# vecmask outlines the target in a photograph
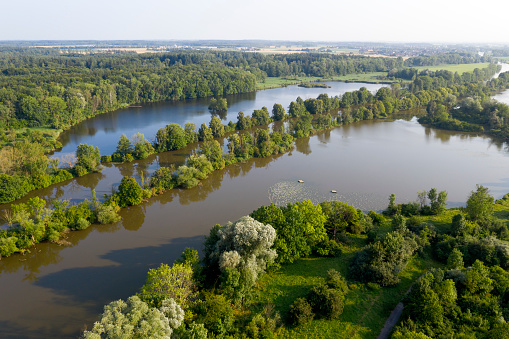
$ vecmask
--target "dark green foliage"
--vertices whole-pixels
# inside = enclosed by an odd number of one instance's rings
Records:
[[[383,286],[389,286],[397,284],[399,281],[398,273],[405,267],[407,261],[417,248],[418,246],[413,237],[409,236],[405,236],[398,232],[391,232],[375,242],[366,246],[363,250],[357,252],[350,266],[350,274],[355,279],[366,282],[375,282]]]
[[[183,148],[187,145],[186,135],[185,135],[184,131],[180,125],[173,123],[157,131],[156,138],[156,150],[159,152],[177,150]]]
[[[268,125],[271,121],[267,107],[262,107],[262,109],[258,110],[254,110],[254,111],[252,115],[253,125],[256,126],[264,125]]]
[[[294,301],[294,303],[290,306],[290,310],[288,316],[288,320],[291,325],[298,326],[307,323],[313,320],[314,314],[311,306],[305,298],[299,298]]]
[[[306,297],[314,312],[318,317],[322,317],[328,319],[336,319],[342,314],[344,305],[344,295],[337,291],[332,289],[327,288],[327,286],[323,285],[319,285],[313,287]]]
[[[204,122],[200,127],[198,131],[198,140],[201,141],[208,141],[213,139],[214,137],[212,133],[212,131]]]
[[[204,324],[205,328],[210,332],[219,337],[225,336],[232,328],[233,324],[233,311],[227,299],[223,295],[219,295],[208,292],[205,292],[202,298],[200,298],[192,309],[196,316],[195,322]]]
[[[237,119],[236,129],[239,130],[245,130],[251,127],[252,124],[251,119],[248,115],[247,118],[241,110],[238,114]]]
[[[133,177],[123,177],[118,189],[117,195],[118,199],[118,206],[123,207],[132,206],[140,204],[143,198],[143,190]]]
[[[282,105],[280,104],[275,103],[272,110],[272,119],[275,121],[280,121],[284,119],[285,117],[285,111]]]
[[[21,178],[2,173],[0,173],[0,204],[6,203],[20,198],[26,194],[23,184],[23,180]]]

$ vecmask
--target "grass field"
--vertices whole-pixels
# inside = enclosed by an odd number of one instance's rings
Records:
[[[453,72],[457,72],[461,74],[465,72],[471,72],[476,68],[483,69],[481,68],[485,68],[490,64],[488,63],[475,63],[471,64],[449,64],[434,66],[426,66],[412,67],[417,69],[422,70],[428,69],[432,71],[443,70],[447,70]]]
[[[344,311],[338,320],[331,321],[322,319],[316,320],[296,328],[282,328],[276,336],[283,338],[376,338],[383,326],[390,313],[401,299],[414,281],[428,269],[429,263],[419,258],[414,258],[409,263],[404,271],[400,274],[401,282],[396,287],[386,288],[369,288],[367,284],[349,284],[350,290],[346,296]],[[259,280],[260,292],[254,303],[259,307],[272,302],[283,317],[288,313],[290,305],[298,298],[304,297],[312,287],[324,281],[327,270],[334,269],[340,271],[343,276],[347,276],[349,263],[353,259],[355,252],[365,245],[365,237],[353,238],[352,244],[342,247],[343,254],[335,258],[307,258],[285,266],[277,272],[265,275]]]
[[[299,84],[299,83],[315,81],[344,81],[353,82],[376,83],[398,82],[400,81],[381,80],[377,77],[381,76],[385,76],[388,74],[385,72],[371,72],[373,73],[359,74],[352,74],[344,76],[336,76],[328,78],[316,77],[267,77],[264,82],[259,81],[257,84],[257,88],[258,90],[282,87],[289,85]]]

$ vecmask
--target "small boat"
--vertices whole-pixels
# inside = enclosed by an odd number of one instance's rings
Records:
[[[335,190],[331,190],[331,193],[337,193],[337,191]]]
[[[299,183],[304,183],[304,181],[302,180],[298,180]]]

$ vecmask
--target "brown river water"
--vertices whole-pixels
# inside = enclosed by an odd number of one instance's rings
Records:
[[[481,135],[441,131],[420,126],[414,116],[422,112],[412,111],[393,119],[367,121],[336,128],[308,138],[298,139],[292,152],[263,159],[252,159],[215,172],[199,186],[188,190],[170,190],[139,205],[121,210],[122,222],[110,225],[93,225],[88,230],[72,232],[67,235],[68,245],[40,244],[24,255],[16,255],[0,260],[0,338],[76,338],[85,326],[90,328],[101,312],[105,303],[134,294],[144,282],[148,269],[156,267],[161,263],[172,263],[187,246],[201,249],[203,238],[213,225],[235,220],[261,206],[272,203],[281,204],[308,199],[315,202],[331,199],[339,199],[364,210],[380,210],[387,206],[389,194],[395,193],[399,203],[417,199],[416,191],[434,187],[448,192],[449,206],[461,206],[478,183],[489,187],[492,195],[499,198],[509,191],[509,155],[506,145]],[[98,197],[111,191],[124,174],[138,177],[141,170],[149,173],[162,165],[181,162],[194,148],[153,155],[142,161],[106,167],[101,174],[92,174],[35,192],[31,196],[79,201],[90,196],[91,189],[96,188]]]

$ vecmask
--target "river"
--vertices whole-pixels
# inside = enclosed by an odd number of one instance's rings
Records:
[[[448,191],[449,206],[463,205],[475,184],[484,184],[497,199],[509,191],[509,155],[505,145],[481,135],[440,131],[418,125],[414,111],[394,119],[377,120],[355,123],[297,141],[295,149],[288,153],[264,159],[253,159],[215,172],[199,186],[189,190],[172,190],[139,205],[121,210],[122,221],[112,225],[95,225],[86,230],[68,233],[68,245],[40,244],[24,255],[16,255],[0,260],[0,338],[76,338],[85,326],[91,327],[105,303],[134,294],[144,282],[147,271],[163,262],[170,263],[187,247],[201,248],[203,237],[213,225],[235,220],[262,205],[308,199],[315,201],[339,199],[365,210],[386,208],[389,194],[395,193],[398,203],[416,199],[416,191],[433,188]],[[155,104],[136,110],[110,113],[108,119],[105,115],[94,118],[100,127],[88,128],[89,132],[70,134],[66,146],[83,142],[100,145],[103,153],[111,153],[122,131],[129,135],[141,130],[149,137],[159,128],[170,122],[208,122],[211,114],[203,108],[207,103],[195,101],[187,104]],[[77,201],[90,196],[91,188],[96,188],[98,195],[110,192],[124,174],[138,176],[141,171],[149,172],[162,165],[181,161],[194,147],[153,155],[142,161],[106,167],[101,174],[93,174],[32,193],[47,198],[63,198]],[[276,102],[286,105],[300,94],[303,98],[318,95],[324,89],[313,89],[313,94],[307,95],[309,90],[291,86],[281,89],[261,91],[236,101],[232,98],[229,112],[234,118],[240,108],[247,114],[263,106],[271,107]],[[164,110],[179,106],[183,113],[174,119]],[[124,121],[129,114],[140,117],[129,124]],[[364,84],[346,84],[354,89],[364,86],[375,90]],[[101,136],[107,141],[96,141],[95,136]],[[85,127],[78,126],[75,131],[86,131]],[[105,127],[108,120],[115,128]],[[144,118],[145,109],[151,118]],[[85,123],[93,127],[93,120]],[[157,114],[161,118],[157,126]]]

